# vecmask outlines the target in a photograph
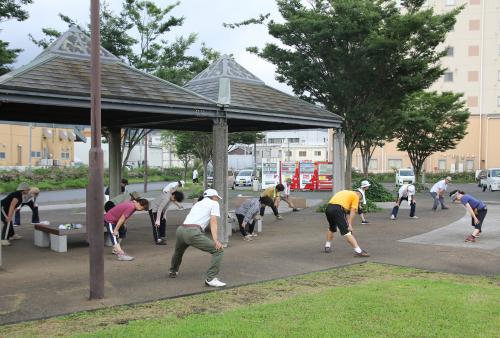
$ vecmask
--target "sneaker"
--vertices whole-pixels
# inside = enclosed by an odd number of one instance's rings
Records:
[[[293,208],[292,211],[295,212],[299,211],[299,209],[295,208]]]
[[[251,241],[254,239],[249,235],[247,235],[243,237],[243,240],[246,241]]]
[[[170,270],[169,273],[169,278],[176,278],[178,275],[179,274],[178,271],[174,271]]]
[[[417,219],[420,217],[416,216],[410,216],[411,219]]]
[[[475,242],[476,237],[472,236],[474,235],[469,235],[465,240],[465,242]]]
[[[165,240],[161,239],[160,239],[154,244],[159,245],[165,245],[167,244]]]
[[[13,227],[17,227],[21,225],[20,224],[13,224]],[[36,223],[31,223],[34,224]]]
[[[445,210],[449,209],[449,207],[443,207],[440,209]]]
[[[8,239],[10,240],[18,240],[23,238],[23,237],[17,234],[15,234]]]
[[[212,278],[214,279],[210,280],[211,281],[205,280],[205,285],[215,287],[223,287],[227,284],[221,281],[217,279],[219,278]]]
[[[366,221],[362,221],[361,224],[369,224],[369,222],[365,220]]]
[[[0,244],[3,246],[10,246],[11,244],[9,240],[0,240]]]
[[[283,217],[280,215],[278,215],[277,217],[276,215],[276,219],[281,220],[283,220]]]
[[[331,253],[332,251],[332,247],[326,247],[325,245],[324,250],[324,252],[327,253]]]
[[[393,215],[391,215],[390,218],[391,220],[395,220],[397,218]]]
[[[257,237],[258,236],[257,233],[254,232],[254,233],[247,234],[252,237]]]
[[[360,253],[356,253],[356,251],[354,255],[356,257],[370,257],[370,254],[363,250],[364,251],[361,251]]]
[[[125,253],[117,255],[118,256],[118,260],[121,261],[130,261],[134,260],[134,257],[130,256]]]

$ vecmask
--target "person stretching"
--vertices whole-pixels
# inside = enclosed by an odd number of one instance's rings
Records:
[[[258,235],[254,233],[255,221],[260,219],[259,211],[262,205],[259,198],[252,198],[244,202],[235,210],[235,214],[238,220],[240,232],[244,240],[248,241],[252,240],[252,237],[256,237]]]
[[[184,194],[179,191],[175,191],[172,193],[168,192],[166,193],[162,191],[160,195],[152,201],[150,205],[149,214],[151,221],[153,231],[153,235],[154,239],[156,245],[166,245],[166,228],[167,214],[168,208],[171,203],[176,202],[179,204],[184,200]]]
[[[277,207],[279,203],[280,199],[280,192],[284,191],[284,184],[278,184],[275,186],[269,187],[262,192],[260,200],[262,204],[260,211],[260,217],[264,216],[265,207],[268,206],[271,208],[276,218],[280,220],[284,218],[279,214]]]
[[[335,194],[329,201],[325,212],[329,225],[326,236],[325,253],[332,253],[332,242],[334,237],[334,233],[339,229],[341,234],[352,247],[354,250],[354,255],[357,257],[369,257],[370,255],[365,251],[360,248],[355,238],[352,234],[352,226],[359,204],[360,199],[362,195],[360,191],[356,191],[342,190]],[[349,219],[347,219],[346,215],[349,215]]]
[[[458,202],[462,204],[471,216],[471,224],[474,228],[472,234],[468,236],[465,240],[465,242],[475,242],[482,232],[482,225],[487,213],[487,207],[485,203],[473,197],[472,195],[466,194],[463,191],[455,190],[450,193],[452,203]]]
[[[415,215],[416,209],[415,190],[415,186],[411,184],[405,184],[400,187],[396,197],[396,201],[391,214],[390,219],[395,220],[398,214],[399,208],[403,200],[405,200],[409,203],[410,207],[410,218],[417,219],[419,218]]]

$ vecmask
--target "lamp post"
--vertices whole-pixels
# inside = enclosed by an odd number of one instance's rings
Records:
[[[104,219],[103,218],[104,188],[103,152],[101,146],[101,75],[100,52],[100,25],[99,21],[100,13],[100,0],[91,0],[91,114],[91,148],[89,152],[89,184],[87,190],[86,218],[88,234],[89,248],[89,262],[90,268],[89,272],[90,286],[89,299],[102,299],[104,296],[104,264],[103,251],[104,241],[102,228]]]

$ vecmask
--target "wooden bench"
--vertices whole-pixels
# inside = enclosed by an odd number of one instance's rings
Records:
[[[86,234],[87,232],[86,226],[84,225],[79,229],[59,229],[57,225],[34,224],[34,245],[40,247],[49,247],[50,245],[51,250],[58,252],[67,252],[67,236],[70,235],[82,234]],[[111,242],[106,230],[103,225],[104,236],[106,246],[111,246]]]

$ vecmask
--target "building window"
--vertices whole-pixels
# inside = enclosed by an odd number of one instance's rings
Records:
[[[371,170],[377,170],[378,168],[378,159],[370,159],[370,161],[368,169]]]
[[[445,5],[448,6],[454,6],[455,4],[455,0],[445,0]]]
[[[4,152],[0,152],[0,160],[4,160],[6,157],[6,153]]]
[[[441,171],[445,171],[446,169],[446,161],[445,159],[442,159],[438,160],[438,169]]]
[[[32,151],[31,153],[31,157],[36,158],[40,158],[41,156],[41,152],[39,151]]]
[[[68,160],[70,158],[70,154],[68,150],[64,151],[62,151],[61,154],[61,159],[66,160]]]
[[[478,105],[478,96],[468,96],[467,99],[467,106],[470,107],[477,107]]]
[[[299,157],[306,157],[307,156],[307,152],[305,151],[299,151]]]
[[[480,20],[469,20],[469,30],[472,31],[476,31],[480,30]]]
[[[300,141],[300,139],[298,138],[288,138],[288,143],[299,143]]]
[[[479,56],[479,46],[477,45],[473,45],[468,47],[468,56]]]
[[[447,82],[453,82],[453,72],[445,72],[444,75],[444,81]]]
[[[469,71],[468,74],[468,81],[471,82],[477,82],[479,79],[479,72],[477,71]]]
[[[453,56],[454,56],[454,47],[447,47],[446,52],[446,56],[450,57]]]
[[[468,172],[472,172],[474,169],[474,160],[467,160],[466,163],[466,169]]]
[[[389,159],[388,162],[388,167],[394,169],[398,169],[402,168],[402,159]]]
[[[292,155],[292,151],[286,151],[285,153],[287,157],[291,157]]]
[[[268,141],[268,143],[275,144],[279,144],[283,143],[284,139],[282,138],[269,138]]]
[[[314,151],[314,156],[321,156],[321,151]]]

